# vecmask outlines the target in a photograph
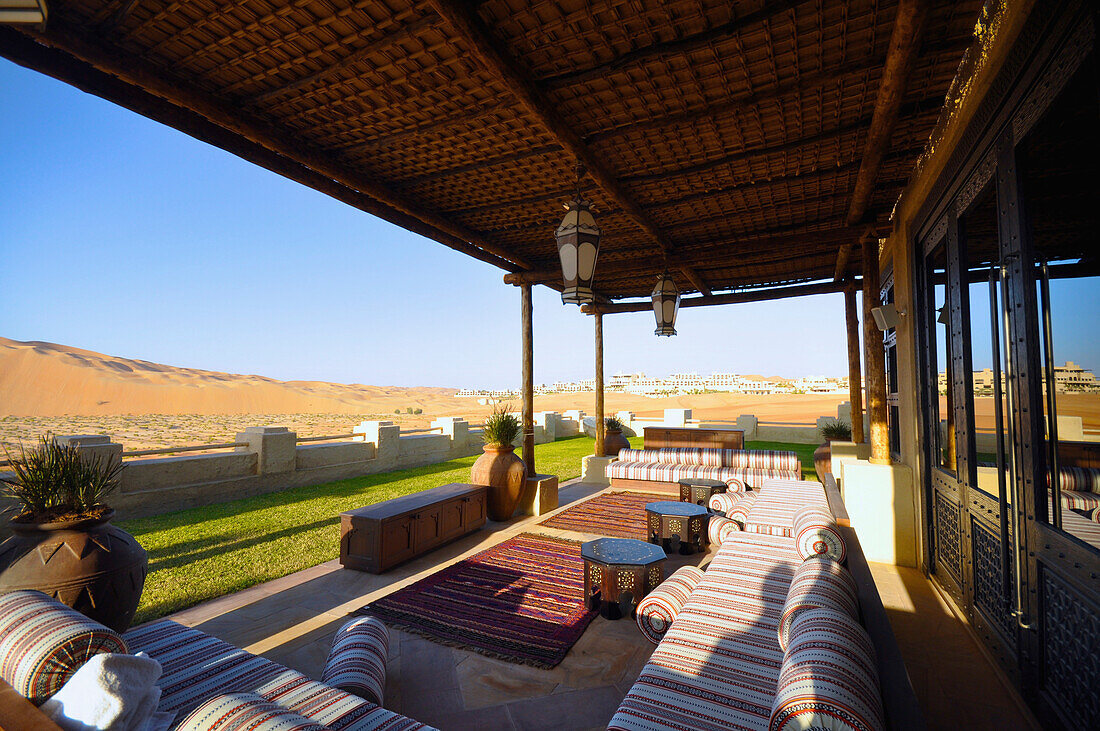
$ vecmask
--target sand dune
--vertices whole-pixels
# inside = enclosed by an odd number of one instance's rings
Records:
[[[365,415],[392,414],[395,409],[422,408],[424,425],[431,416],[459,415],[478,420],[489,411],[474,399],[453,397],[457,389],[428,387],[407,388],[306,381],[280,381],[257,375],[231,374],[179,367],[118,357],[45,342],[23,342],[0,338],[0,416],[32,416],[150,414],[336,414]],[[738,414],[751,413],[766,421],[811,422],[819,415],[835,415],[837,404],[846,399],[839,395],[787,395],[757,396],[723,393],[652,398],[620,393],[607,393],[607,413],[628,409],[641,416],[659,416],[665,408],[693,408],[696,419],[734,419]],[[565,411],[574,408],[594,412],[593,392],[538,396],[535,405],[537,411]]]
[[[238,375],[178,367],[117,357],[45,342],[21,342],[0,337],[0,415],[23,416],[141,414],[350,413],[384,413],[405,407],[422,408],[427,413],[441,413],[461,406],[466,402],[453,398],[456,388],[410,388],[336,384],[314,381],[280,381],[256,375]]]

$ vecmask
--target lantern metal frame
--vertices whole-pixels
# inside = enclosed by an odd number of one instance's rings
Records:
[[[567,212],[555,233],[560,263],[562,267],[563,287],[561,296],[563,304],[592,304],[595,300],[592,284],[599,253],[601,231],[591,212],[591,202],[581,195],[581,177],[584,169],[578,166],[577,189],[574,199],[565,205]]]
[[[651,296],[657,326],[653,334],[659,336],[676,336],[675,324],[681,298],[681,294],[672,278],[666,270],[658,279]]]

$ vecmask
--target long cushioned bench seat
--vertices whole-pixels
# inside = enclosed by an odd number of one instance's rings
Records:
[[[855,582],[833,557],[844,558],[843,541],[818,540],[832,519],[821,484],[790,481],[765,484],[749,513],[763,500],[767,512],[770,499],[785,499],[796,507],[785,516],[787,535],[771,532],[724,531],[721,546],[702,577],[694,573],[683,576],[666,598],[670,606],[653,616],[639,614],[638,623],[647,637],[659,644],[608,726],[628,731],[655,731],[668,728],[708,730],[780,728],[801,728],[806,715],[841,713],[855,728],[882,729],[883,721],[874,650],[866,633],[855,619],[858,613]]]
[[[795,453],[758,450],[733,450],[698,448],[664,448],[660,449],[624,449],[619,452],[618,459],[608,466],[607,474],[615,487],[622,481],[657,483],[675,483],[682,479],[697,478],[720,480],[728,485],[730,491],[739,492],[760,487],[766,481],[772,479],[798,480],[801,474],[801,465]]]
[[[179,724],[192,711],[213,697],[231,693],[252,693],[329,728],[347,731],[404,731],[430,728],[351,694],[310,679],[298,672],[240,649],[202,632],[168,620],[164,620],[136,627],[123,636],[131,653],[144,652],[161,664],[163,672],[157,684],[162,689],[158,711],[176,711],[175,723]]]

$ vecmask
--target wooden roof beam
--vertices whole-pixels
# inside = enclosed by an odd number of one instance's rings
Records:
[[[434,211],[426,209],[395,193],[373,177],[349,170],[326,153],[308,146],[300,140],[242,113],[239,108],[221,100],[182,80],[170,80],[143,59],[118,50],[107,50],[85,35],[83,31],[55,18],[43,34],[27,29],[20,31],[46,45],[62,51],[100,70],[113,75],[130,85],[159,96],[176,105],[192,111],[247,140],[301,164],[354,190],[359,191],[392,208],[454,238],[470,243],[497,257],[513,262],[520,269],[531,269],[532,265],[479,234]],[[128,106],[126,98],[110,99],[123,106]]]
[[[849,243],[844,243],[838,250],[833,280],[838,282],[844,279],[847,269],[848,261],[851,253],[852,245]]]
[[[710,297],[692,297],[680,299],[680,308],[744,303],[841,292],[847,283],[823,282],[795,286],[766,288],[751,291],[714,295]],[[582,305],[582,311],[586,314],[607,314],[650,311],[653,307],[649,301],[639,302],[586,305]]]
[[[429,0],[431,5],[469,45],[482,64],[502,83],[533,116],[540,120],[554,138],[586,168],[588,173],[657,244],[666,255],[671,255],[674,247],[618,180],[615,174],[589,147],[577,133],[561,116],[549,99],[515,60],[506,54],[499,42],[495,40],[473,7],[461,0]],[[688,270],[685,274],[704,295],[710,295],[710,290],[697,274]]]
[[[734,35],[748,27],[764,23],[774,17],[787,12],[797,5],[804,4],[808,0],[777,0],[765,4],[761,9],[693,35],[668,41],[659,42],[625,53],[611,61],[586,69],[567,72],[543,78],[542,83],[549,85],[558,85],[579,83],[603,76],[611,71],[652,59],[687,53],[703,48]]]
[[[866,140],[861,164],[847,217],[848,223],[854,225],[862,220],[868,206],[882,161],[891,144],[893,131],[896,126],[911,72],[918,54],[929,5],[928,0],[900,0],[898,7],[879,89],[876,98],[871,127]]]

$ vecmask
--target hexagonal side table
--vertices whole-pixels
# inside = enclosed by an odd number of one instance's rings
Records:
[[[665,501],[646,504],[648,543],[659,545],[667,552],[678,552],[685,555],[689,555],[697,551],[705,551],[710,513],[707,508],[693,503]]]
[[[722,481],[703,478],[687,478],[678,481],[680,493],[680,502],[689,502],[706,507],[712,494],[725,493],[728,489],[728,484]]]
[[[581,552],[584,563],[586,607],[599,609],[601,616],[612,621],[631,614],[639,601],[663,581],[663,565],[666,554],[658,547],[642,541],[631,539],[603,538],[581,544]]]

